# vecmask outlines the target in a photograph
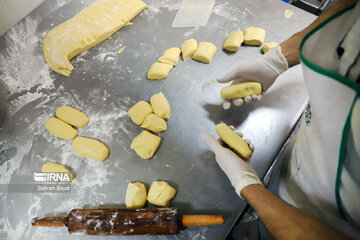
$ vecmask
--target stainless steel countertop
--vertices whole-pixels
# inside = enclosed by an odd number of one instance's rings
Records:
[[[125,27],[104,42],[72,60],[76,70],[67,78],[46,69],[42,56],[42,41],[47,31],[72,16],[90,1],[57,0],[44,2],[24,20],[12,28],[5,37],[0,37],[0,79],[3,86],[0,101],[0,184],[32,182],[33,171],[39,171],[44,162],[55,161],[72,167],[77,175],[72,183],[72,194],[10,193],[0,193],[0,238],[17,239],[122,239],[126,237],[96,237],[69,235],[64,228],[31,227],[30,220],[36,216],[65,214],[74,208],[102,206],[123,207],[127,184],[131,181],[142,181],[148,188],[153,181],[159,179],[168,181],[178,192],[171,206],[180,208],[181,213],[223,214],[226,218],[225,225],[189,228],[174,236],[138,236],[131,239],[224,239],[247,204],[237,196],[226,176],[217,165],[213,154],[200,138],[201,132],[209,132],[215,135],[215,124],[222,122],[236,126],[256,147],[251,163],[259,175],[263,177],[296,123],[307,101],[307,94],[303,84],[301,68],[297,66],[283,74],[262,100],[226,111],[221,109],[220,86],[215,80],[241,63],[261,55],[259,47],[242,46],[236,54],[228,54],[222,51],[222,43],[230,31],[255,26],[266,29],[266,41],[281,42],[313,21],[315,16],[277,0],[216,1],[213,12],[206,27],[186,28],[170,28],[180,1],[161,0],[147,1],[149,9],[145,10],[132,21],[135,25]],[[172,113],[167,132],[161,133],[162,142],[155,156],[147,161],[140,159],[129,147],[132,139],[143,130],[132,122],[125,112],[137,101],[146,100],[159,91],[163,92],[169,100]],[[83,110],[90,118],[89,124],[79,131],[79,135],[98,138],[110,148],[110,156],[104,163],[80,158],[71,151],[71,142],[53,137],[45,129],[45,122],[60,105],[70,105]],[[212,42],[218,49],[210,65],[192,61],[181,62],[171,71],[167,79],[159,81],[146,80],[147,69],[168,47],[179,46],[188,38]],[[288,20],[283,17],[284,9],[294,10],[294,16]],[[121,54],[115,53],[123,46],[127,46]],[[127,67],[134,72],[129,73]]]

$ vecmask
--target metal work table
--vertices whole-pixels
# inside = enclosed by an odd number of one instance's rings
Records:
[[[144,1],[149,4],[149,9],[145,10],[132,21],[135,25],[125,27],[102,43],[72,60],[76,70],[67,78],[47,69],[42,56],[42,41],[47,31],[75,14],[91,1],[58,0],[45,2],[0,39],[0,78],[1,82],[0,115],[0,184],[33,182],[33,172],[39,172],[43,163],[55,161],[70,166],[78,174],[71,185],[72,193],[0,193],[0,239],[123,239],[127,237],[111,236],[107,237],[68,235],[66,228],[31,227],[31,219],[37,216],[65,214],[74,208],[93,207],[124,207],[126,187],[130,181],[144,182],[148,188],[154,180],[166,180],[178,190],[171,206],[180,208],[181,213],[223,214],[226,218],[225,225],[189,228],[174,236],[138,236],[131,239],[224,239],[247,204],[237,196],[226,176],[217,165],[213,155],[200,137],[201,133],[208,132],[216,136],[214,125],[222,121],[232,125],[254,144],[255,150],[251,163],[259,175],[263,177],[296,123],[307,101],[307,94],[303,84],[301,68],[296,67],[283,74],[261,101],[224,111],[221,106],[220,85],[215,80],[241,63],[260,56],[261,47],[242,46],[236,54],[228,54],[222,51],[223,42],[230,31],[255,26],[266,29],[266,41],[281,42],[313,21],[315,16],[277,0],[216,1],[212,14],[206,27],[184,28],[170,28],[181,1],[165,0]],[[171,104],[171,118],[168,122],[168,130],[161,134],[162,142],[155,156],[147,161],[141,159],[129,148],[131,141],[143,130],[129,120],[126,111],[139,100],[149,101],[150,97],[161,90]],[[44,123],[62,105],[69,105],[82,110],[91,118],[89,124],[78,131],[80,135],[99,139],[110,148],[110,157],[103,162],[78,157],[71,149],[71,142],[53,137],[45,128]],[[218,49],[210,65],[190,60],[182,61],[171,71],[167,79],[159,81],[146,80],[147,69],[168,47],[179,46],[188,38],[212,42]],[[294,16],[289,19],[284,19],[283,14],[286,9],[294,10]],[[121,54],[117,54],[117,49],[127,46]]]

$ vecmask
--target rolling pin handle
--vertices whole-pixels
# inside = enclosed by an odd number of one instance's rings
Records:
[[[224,222],[224,217],[221,215],[183,215],[181,219],[182,225],[186,227],[197,226],[201,226],[214,225],[223,224]]]
[[[67,227],[68,217],[60,216],[52,216],[52,217],[34,218],[32,220],[32,226],[44,226],[61,227]]]

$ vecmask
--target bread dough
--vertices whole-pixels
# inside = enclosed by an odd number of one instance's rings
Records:
[[[128,110],[128,113],[133,122],[139,125],[141,125],[147,115],[153,113],[153,110],[150,104],[144,101],[140,101],[137,103],[132,107]]]
[[[267,42],[269,43],[264,43],[262,50],[264,53],[265,53],[271,49],[272,48],[280,44],[276,43],[277,42]]]
[[[74,139],[77,135],[78,131],[68,124],[57,118],[53,117],[52,117],[46,121],[45,126],[48,131],[55,136],[60,138],[67,139]]]
[[[85,126],[89,121],[89,119],[87,115],[76,109],[69,106],[61,106],[63,107],[59,107],[56,112],[56,116],[60,119],[69,124],[80,128]]]
[[[150,133],[151,132],[146,131],[142,131],[132,142],[130,147],[141,157],[144,159],[148,159],[151,158],[156,151],[162,139],[158,136]]]
[[[173,47],[164,51],[164,52],[160,58],[157,60],[160,62],[170,64],[174,66],[176,66],[178,63],[179,57],[181,52],[179,48],[175,47]]]
[[[198,47],[198,44],[196,40],[194,39],[188,39],[182,44],[180,48],[181,50],[182,58],[184,61],[193,56],[193,55],[196,51]]]
[[[148,72],[147,77],[148,79],[155,80],[159,80],[163,79],[167,77],[170,71],[173,67],[173,65],[172,64],[156,62],[154,63],[153,63]]]
[[[130,209],[143,208],[145,205],[147,201],[147,192],[146,188],[144,184],[139,182],[132,182],[134,183],[129,183],[127,189],[125,199],[126,208]]]
[[[232,31],[228,36],[225,41],[223,45],[223,49],[224,49],[231,52],[236,52],[239,48],[243,42],[244,40],[244,35],[242,31]]]
[[[262,87],[260,83],[256,82],[245,82],[237,84],[236,84],[225,87],[221,89],[221,97],[224,99],[234,99],[243,98],[247,96],[257,95],[261,94]]]
[[[210,63],[214,54],[215,54],[216,50],[216,46],[213,44],[209,42],[200,42],[198,47],[196,51],[192,57],[192,59],[206,63]]]
[[[89,138],[81,137],[76,137],[72,144],[72,147],[76,154],[82,157],[93,159],[99,161],[103,161],[108,157],[109,151],[107,147],[104,144],[97,140]]]
[[[161,91],[159,93],[154,95],[150,98],[150,102],[153,110],[155,114],[162,118],[167,119],[171,118],[170,117],[170,106],[167,100]]]
[[[244,33],[244,43],[248,45],[252,45],[259,46],[262,44],[263,44],[265,37],[265,30],[261,28],[250,27],[246,29]]]
[[[171,199],[175,196],[176,192],[176,190],[170,186],[167,182],[163,181],[154,181],[151,186],[149,190],[147,199],[151,204],[162,207],[169,207]]]
[[[164,119],[160,117],[155,114],[150,114],[146,116],[141,126],[142,127],[147,129],[153,132],[159,132],[167,130],[167,125]]]
[[[43,51],[46,62],[55,71],[66,76],[70,75],[74,67],[69,61],[70,60],[77,55],[93,47],[108,38],[125,25],[145,8],[147,8],[146,4],[140,0],[98,0],[92,3],[70,19],[50,30],[46,35],[43,46]]]
[[[70,170],[68,169],[64,166],[60,164],[52,162],[48,162],[50,163],[46,163],[42,165],[41,171],[44,173],[54,172],[55,173],[70,173],[70,182],[72,181],[74,177]]]
[[[239,134],[236,133],[229,127],[224,123],[223,123],[216,125],[216,131],[217,133],[224,142],[232,149],[244,159],[248,159],[252,156],[252,151],[249,146],[242,138]]]

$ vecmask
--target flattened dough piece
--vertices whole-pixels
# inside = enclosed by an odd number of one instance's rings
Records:
[[[221,89],[221,97],[226,100],[227,99],[234,99],[243,98],[247,96],[257,95],[261,94],[262,88],[261,84],[257,82],[244,82],[242,83],[236,84],[225,87]]]
[[[182,44],[180,48],[181,50],[182,58],[184,61],[188,59],[189,58],[191,58],[196,51],[198,47],[198,44],[196,40],[194,39],[188,39]]]
[[[140,182],[132,182],[134,183],[129,183],[127,189],[125,199],[126,208],[131,209],[141,208],[144,207],[147,201],[147,192],[146,188],[144,184]]]
[[[246,29],[244,33],[244,43],[248,45],[252,45],[259,46],[262,44],[263,44],[265,37],[265,30],[261,28],[250,27]]]
[[[229,127],[224,123],[223,123],[216,125],[216,131],[220,138],[232,149],[244,159],[248,159],[252,156],[252,151],[249,146],[242,138],[239,134],[236,133]]]
[[[209,42],[200,42],[198,47],[196,51],[192,57],[192,59],[206,63],[210,63],[214,54],[215,54],[216,50],[216,46],[213,44]]]
[[[277,42],[267,42],[269,43],[264,43],[262,50],[264,54],[265,53],[268,52],[270,49],[280,44],[276,43]]]
[[[78,131],[68,124],[57,118],[53,117],[52,117],[46,121],[45,126],[48,131],[55,136],[60,138],[67,139],[74,139],[77,135]]]
[[[128,114],[132,120],[132,121],[138,125],[141,125],[147,115],[152,113],[153,111],[153,110],[150,104],[144,101],[140,101],[137,103],[132,107],[128,110]]]
[[[170,119],[170,106],[165,96],[164,96],[162,92],[158,92],[160,93],[154,95],[150,98],[150,102],[153,110],[156,115],[162,118],[166,119]]]
[[[170,186],[167,182],[163,181],[154,181],[151,186],[149,190],[148,196],[147,198],[150,203],[157,206],[164,207],[169,207],[171,199],[176,195],[176,190]]]
[[[142,127],[147,129],[155,133],[167,130],[167,125],[165,120],[155,114],[150,114],[146,116],[141,126]]]
[[[173,67],[173,65],[171,64],[158,62],[154,62],[156,63],[153,63],[148,72],[147,77],[148,79],[153,80],[159,80],[163,79],[167,77],[170,71]]]
[[[93,159],[99,161],[103,161],[108,157],[109,151],[107,147],[104,144],[97,140],[89,138],[81,137],[76,137],[72,144],[72,147],[76,154],[82,157]]]
[[[68,169],[64,166],[60,164],[52,162],[48,162],[50,163],[46,163],[42,165],[41,171],[44,173],[52,172],[61,173],[70,173],[70,179],[68,180],[72,181],[74,177],[70,170]]]
[[[63,107],[59,107],[56,112],[56,116],[60,119],[69,124],[80,128],[85,126],[89,121],[89,117],[85,114],[82,112],[76,109],[69,106],[61,106]]]
[[[43,46],[43,51],[45,59],[48,65],[55,71],[66,76],[70,75],[74,67],[69,61],[77,55],[93,47],[108,38],[125,25],[145,8],[147,8],[146,4],[140,0],[96,0],[73,17],[61,24],[55,27],[48,32],[45,38]]]
[[[130,147],[141,157],[144,159],[148,159],[152,157],[156,151],[161,141],[161,137],[158,136],[150,133],[151,132],[146,131],[142,131],[132,142]]]
[[[170,64],[174,66],[176,66],[178,63],[179,57],[181,52],[179,48],[175,47],[173,47],[164,51],[164,52],[160,58],[157,60],[160,62]]]
[[[224,49],[231,52],[236,52],[239,48],[243,42],[244,40],[244,35],[242,31],[232,31],[228,36],[225,41],[223,45],[223,49]]]

